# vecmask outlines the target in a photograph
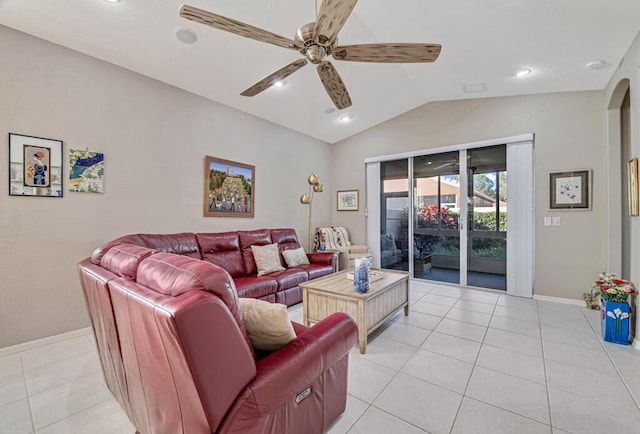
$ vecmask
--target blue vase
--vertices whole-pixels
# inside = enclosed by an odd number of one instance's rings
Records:
[[[601,299],[601,326],[603,339],[608,342],[626,345],[628,344],[629,336],[630,306],[626,303],[614,302]]]

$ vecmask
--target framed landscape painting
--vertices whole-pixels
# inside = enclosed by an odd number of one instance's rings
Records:
[[[591,170],[578,170],[576,171],[550,173],[549,178],[549,198],[550,200],[549,209],[554,210],[591,210]]]
[[[86,150],[79,150],[69,149],[69,191],[73,192],[104,193],[104,154]]]
[[[217,158],[206,155],[205,160],[204,191],[204,217],[229,217],[254,218],[255,180],[255,166]]]
[[[58,197],[63,197],[62,182],[62,152],[63,142],[59,140],[9,133],[9,196]]]

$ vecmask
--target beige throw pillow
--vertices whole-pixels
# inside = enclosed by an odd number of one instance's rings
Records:
[[[248,298],[239,298],[239,304],[245,326],[252,344],[255,349],[271,351],[276,350],[297,337],[287,314],[287,307],[283,304],[271,303],[260,300]]]
[[[285,270],[285,268],[281,266],[277,243],[261,246],[251,246],[258,271],[258,276],[260,276],[279,271]]]
[[[293,267],[299,265],[309,265],[310,263],[307,256],[302,247],[297,249],[285,250],[282,253],[286,263],[288,267]]]

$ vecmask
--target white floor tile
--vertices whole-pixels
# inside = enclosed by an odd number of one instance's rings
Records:
[[[0,407],[0,434],[28,434],[33,432],[28,402],[27,399],[23,399],[1,406]]]
[[[501,295],[497,301],[497,305],[504,306],[524,310],[537,311],[538,307],[536,301],[532,299],[530,299],[508,295]]]
[[[351,395],[347,395],[347,400],[345,412],[334,422],[328,431],[325,432],[328,434],[345,434],[364,413],[369,406],[369,404]]]
[[[568,317],[555,314],[541,313],[540,318],[540,324],[572,330],[579,332],[593,334],[593,329],[585,317],[580,313],[580,317]]]
[[[539,322],[538,316],[538,312],[531,310],[525,310],[504,306],[496,306],[494,311],[494,315],[521,320],[535,322]]]
[[[13,354],[8,356],[0,357],[0,375],[7,375],[14,374],[22,372],[22,365],[21,358],[20,354]]]
[[[431,293],[427,294],[422,297],[421,301],[427,303],[431,303],[451,307],[456,303],[458,299],[446,296],[443,296],[435,294],[434,295],[433,290]]]
[[[423,313],[415,311],[410,311],[408,317],[401,313],[393,317],[393,321],[406,323],[413,326],[422,328],[428,330],[433,330],[439,323],[442,319],[441,317]]]
[[[44,427],[50,424],[66,418],[112,398],[112,394],[107,388],[103,380],[102,373],[96,376],[85,378],[81,378],[80,381],[68,383],[29,397],[33,420],[36,429]]]
[[[496,304],[499,297],[499,295],[481,291],[473,290],[468,290],[460,297],[463,299],[494,305]]]
[[[548,400],[546,386],[526,380],[476,366],[474,370],[465,395],[476,399],[536,420],[545,424],[550,424]]]
[[[401,372],[437,385],[452,391],[462,394],[465,390],[473,368],[473,364],[467,363],[425,350],[419,350],[411,357],[401,370]]]
[[[5,375],[0,372],[0,406],[26,398],[27,394],[23,373],[21,372]]]
[[[451,428],[461,400],[463,396],[435,385],[399,373],[389,384],[375,401],[373,405],[430,433],[448,433]]]
[[[624,381],[635,399],[636,404],[640,407],[640,379],[633,379],[625,378]]]
[[[432,352],[451,357],[455,359],[474,364],[481,346],[479,342],[472,341],[454,336],[433,332],[429,336],[422,345],[421,348]]]
[[[605,352],[600,348],[590,348],[560,343],[552,341],[543,341],[544,355],[545,359],[557,361],[576,366],[594,370],[598,370],[606,374],[616,375],[616,371],[611,361]]]
[[[79,355],[96,350],[86,338],[85,335],[40,347],[23,352],[22,357],[24,369],[28,370],[53,363]]]
[[[37,431],[37,434],[71,434],[80,433],[103,434],[133,434],[136,430],[120,407],[116,400],[112,398],[107,401],[90,408]]]
[[[452,306],[448,306],[421,301],[425,298],[423,297],[420,301],[416,301],[415,303],[410,306],[410,310],[422,313],[438,316],[445,316]]]
[[[356,353],[370,361],[374,362],[392,369],[399,370],[417,349],[416,347],[408,345],[379,336],[368,342],[365,355],[360,355],[358,348],[355,345],[351,353]]]
[[[448,313],[445,318],[461,321],[483,326],[488,326],[491,320],[491,315],[478,312],[471,311],[459,309],[454,307]]]
[[[101,366],[98,357],[97,352],[95,351],[86,352],[53,362],[47,365],[42,365],[25,371],[25,376],[27,388],[29,395],[40,393],[46,390],[75,380],[82,377],[95,375],[101,372]]]
[[[631,412],[626,408],[605,403],[599,400],[580,396],[550,387],[549,392],[552,423],[554,427],[573,433],[588,434],[599,434],[612,432],[625,433],[637,432],[640,425],[640,412],[636,411]]]
[[[503,330],[536,338],[540,338],[541,334],[540,329],[540,324],[537,322],[521,320],[516,318],[511,318],[494,315],[489,326],[492,328]]]
[[[390,321],[383,330],[382,329],[379,333],[382,337],[400,342],[409,345],[416,346],[416,347],[420,346],[431,332],[432,331],[410,325],[404,322]]]
[[[349,434],[387,434],[391,433],[414,434],[424,434],[424,431],[402,420],[374,407],[370,407],[349,431]]]
[[[627,378],[640,379],[640,359],[637,357],[625,355],[614,353],[609,352],[613,361],[615,365],[618,369],[623,378]]]
[[[548,341],[553,341],[578,346],[590,348],[602,348],[601,342],[601,338],[597,336],[592,332],[583,332],[541,324],[542,336],[543,340]]]
[[[483,341],[487,328],[482,326],[444,318],[436,328],[435,331],[442,333],[459,337],[479,342]]]
[[[494,309],[494,305],[485,303],[477,302],[470,300],[460,299],[455,305],[454,307],[460,309],[488,314],[492,314]]]
[[[611,375],[603,373],[600,371],[587,369],[549,360],[547,360],[546,367],[549,386],[558,389],[596,399],[600,401],[622,406],[629,408],[633,410],[637,410],[636,405],[631,395],[623,382],[618,375]]]
[[[481,349],[477,360],[476,365],[511,375],[541,384],[546,384],[544,364],[543,358],[515,352],[487,345],[483,345]]]
[[[452,287],[446,286],[437,286],[429,293],[453,298],[458,298],[462,296],[465,292],[465,290],[461,288]]]
[[[464,397],[460,410],[453,427],[452,434],[485,434],[489,433],[494,434],[550,434],[552,430],[550,426],[516,414],[470,398]]]
[[[351,353],[349,359],[348,392],[352,395],[368,403],[372,403],[397,372],[394,370],[370,361],[362,357],[355,356]]]
[[[498,329],[489,328],[485,337],[484,343],[494,346],[525,354],[542,357],[542,343],[540,338],[531,337]]]

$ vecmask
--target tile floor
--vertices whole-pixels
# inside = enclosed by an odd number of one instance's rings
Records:
[[[410,316],[397,315],[370,338],[366,355],[361,355],[356,347],[351,351],[347,410],[328,432],[333,433],[547,433],[551,434],[619,432],[640,432],[640,352],[628,347],[603,343],[599,337],[599,312],[568,305],[514,298],[502,294],[426,283],[412,283]],[[0,434],[55,433],[94,433],[133,434],[135,430],[104,385],[92,337],[86,335],[0,358]],[[303,313],[300,305],[289,309],[291,319],[301,322]]]

